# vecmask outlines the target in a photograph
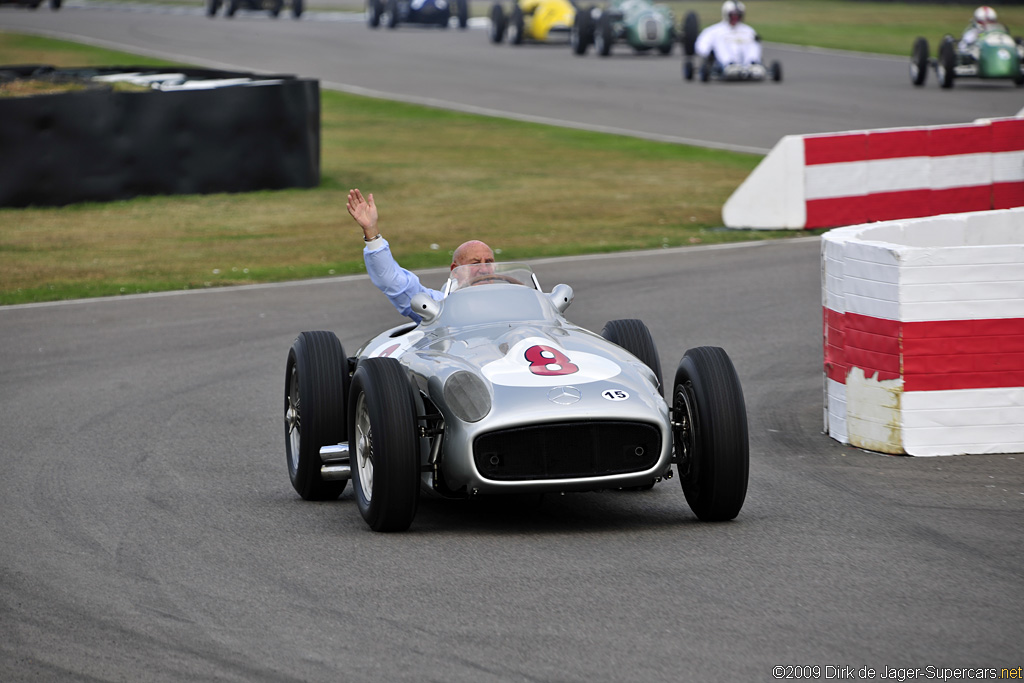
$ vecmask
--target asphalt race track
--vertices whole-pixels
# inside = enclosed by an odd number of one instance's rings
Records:
[[[770,680],[773,665],[1008,667],[1021,663],[1024,456],[894,459],[843,447],[821,434],[821,371],[818,239],[700,248],[535,264],[543,285],[570,282],[578,292],[568,317],[593,330],[611,318],[640,317],[651,327],[668,378],[687,347],[720,344],[733,356],[744,386],[750,422],[751,474],[747,503],[736,522],[699,524],[689,511],[676,479],[650,490],[463,502],[424,500],[409,533],[383,536],[368,531],[347,491],[336,503],[303,503],[291,490],[283,458],[283,363],[294,335],[304,329],[336,329],[347,351],[399,318],[365,278],[0,309],[3,452],[0,600],[0,680],[475,681],[663,681]]]
[[[58,37],[85,37],[106,45],[215,68],[237,68],[321,79],[322,85],[475,111],[500,112],[531,120],[566,122],[590,128],[760,152],[768,151],[783,135],[875,128],[969,122],[979,117],[1014,116],[1024,105],[1022,91],[1010,82],[960,81],[951,92],[938,87],[933,74],[925,88],[914,88],[908,79],[909,58],[879,57],[766,46],[765,58],[783,62],[784,83],[715,83],[683,82],[680,50],[672,57],[636,56],[620,45],[610,58],[574,57],[567,45],[492,46],[482,28],[444,30],[412,26],[372,30],[354,16],[336,12],[273,20],[261,12],[208,20],[199,8],[165,12],[67,6],[58,11],[26,11],[0,5],[0,29],[43,31]]]
[[[835,667],[874,668],[876,678],[909,669],[998,668],[1024,666],[1024,455],[902,458],[880,456],[841,446],[822,434],[821,307],[817,238],[535,262],[543,286],[569,282],[577,293],[568,318],[596,331],[610,318],[642,318],[651,329],[668,379],[686,348],[707,344],[725,347],[737,365],[748,405],[752,470],[746,505],[735,522],[703,525],[692,516],[675,479],[647,491],[462,501],[424,499],[409,533],[384,535],[369,532],[347,491],[337,502],[305,503],[291,491],[284,460],[282,415],[285,355],[299,330],[335,329],[350,354],[366,337],[401,320],[365,277],[0,308],[0,454],[0,681],[769,681],[776,666],[821,667],[781,672],[795,678],[838,678]],[[159,14],[151,27],[132,12],[88,10],[31,13],[2,7],[0,27],[51,26],[113,40],[99,24],[120,22],[121,40],[225,64],[324,76],[332,68],[284,47],[277,38],[309,31],[309,51],[323,56],[346,43],[317,36],[351,30],[352,42],[486,45],[481,31],[372,33],[361,24],[240,17],[236,22]],[[631,72],[636,59],[582,60],[539,50],[488,47],[457,59],[483,68],[483,54],[589,70],[613,91],[621,84],[602,68]],[[968,119],[991,96],[990,114],[1012,113],[1020,99],[997,88],[940,93]],[[832,120],[822,104],[817,127],[888,118],[883,110]],[[937,94],[882,80],[879,88],[923,101]],[[358,61],[388,64],[398,56],[366,43]],[[459,74],[437,70],[438,87],[464,87]],[[661,98],[706,86],[670,81]],[[799,84],[796,60],[790,83],[756,86],[767,93]],[[566,101],[541,116],[570,116],[576,105]],[[348,83],[360,69],[348,65],[329,80]],[[897,126],[918,115],[889,104]],[[742,91],[725,85],[711,97],[739,97]],[[742,144],[769,147],[755,132]],[[420,274],[437,287],[443,272]]]

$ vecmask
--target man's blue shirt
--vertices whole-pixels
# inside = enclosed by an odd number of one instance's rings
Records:
[[[422,318],[411,310],[411,300],[414,295],[424,292],[436,300],[444,299],[442,292],[423,286],[416,275],[403,268],[395,261],[388,243],[382,236],[366,245],[364,249],[364,262],[371,281],[384,293],[399,312],[417,322]]]

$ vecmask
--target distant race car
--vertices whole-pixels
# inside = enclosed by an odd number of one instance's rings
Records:
[[[592,43],[600,56],[608,56],[616,42],[624,42],[638,52],[645,52],[655,48],[661,55],[670,55],[676,40],[675,20],[671,9],[667,5],[646,0],[612,0],[606,8],[592,7],[577,12],[572,28],[570,42],[573,52],[578,55],[584,55]]]
[[[223,4],[226,17],[233,17],[240,8],[253,11],[267,11],[272,18],[277,18],[286,5],[285,0],[205,0],[206,15],[214,18]],[[304,0],[291,0],[287,3],[290,7],[292,16],[296,19],[300,18],[304,10]]]
[[[911,52],[910,75],[913,86],[924,86],[929,69],[934,69],[938,83],[943,88],[952,88],[956,78],[1011,79],[1017,86],[1024,85],[1024,43],[1020,37],[1012,38],[1006,27],[996,23],[980,33],[974,44],[967,49],[962,49],[954,36],[947,34],[939,43],[937,58],[930,58],[928,41],[922,37],[915,38]]]
[[[0,0],[0,4],[13,4],[33,10],[38,9],[42,4],[44,0]],[[62,0],[48,0],[48,5],[51,10],[59,10],[62,4]]]
[[[432,25],[448,28],[453,11],[459,27],[465,29],[468,24],[468,0],[367,0],[366,16],[368,25],[375,29],[382,24],[389,28],[395,28],[401,23]]]
[[[525,42],[568,42],[571,28],[576,14],[576,6],[568,0],[515,0],[507,13],[500,2],[496,2],[491,6],[489,38],[494,44],[503,43],[507,33],[509,44],[519,45]]]
[[[691,81],[696,74],[703,83],[713,80],[732,81],[763,81],[769,78],[775,82],[782,82],[782,68],[780,60],[773,60],[767,68],[762,62],[748,64],[724,63],[715,58],[713,54],[702,60],[698,68],[694,63],[696,52],[695,46],[701,29],[698,15],[691,11],[684,16],[681,40],[683,47],[683,80]]]
[[[663,396],[659,356],[647,327],[635,318],[609,321],[599,335],[570,323],[562,315],[573,299],[573,289],[563,283],[544,293],[528,264],[504,263],[459,266],[452,271],[440,302],[423,293],[413,297],[412,308],[423,320],[382,331],[349,358],[333,331],[301,332],[288,353],[284,392],[285,451],[291,484],[303,500],[338,498],[351,478],[357,507],[373,531],[402,531],[412,524],[421,492],[454,499],[496,494],[648,489],[677,471],[688,505],[701,521],[735,519],[744,503],[748,477],[747,419],[741,385],[731,360],[722,348],[705,346],[687,350],[678,366],[667,402]]]

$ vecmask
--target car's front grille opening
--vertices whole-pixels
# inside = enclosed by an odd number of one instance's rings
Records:
[[[590,477],[643,471],[655,466],[661,451],[661,433],[657,427],[644,423],[609,421],[535,425],[492,432],[478,436],[474,442],[473,455],[478,472],[486,479],[505,481]]]

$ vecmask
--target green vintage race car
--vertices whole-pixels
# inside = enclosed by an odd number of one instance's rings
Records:
[[[1017,86],[1024,85],[1024,44],[1020,37],[1013,38],[1003,24],[992,24],[979,34],[976,40],[969,46],[962,45],[954,36],[947,34],[940,42],[936,59],[930,58],[928,41],[921,36],[916,39],[911,50],[910,77],[914,86],[924,86],[929,68],[934,69],[939,85],[943,88],[952,88],[957,78],[974,77],[984,79],[1012,79]]]
[[[655,49],[662,55],[670,55],[677,38],[672,10],[666,5],[645,0],[612,0],[606,8],[592,6],[577,12],[570,36],[570,43],[574,54],[584,55],[592,43],[600,56],[608,56],[616,42],[626,43],[635,51],[640,53]]]

